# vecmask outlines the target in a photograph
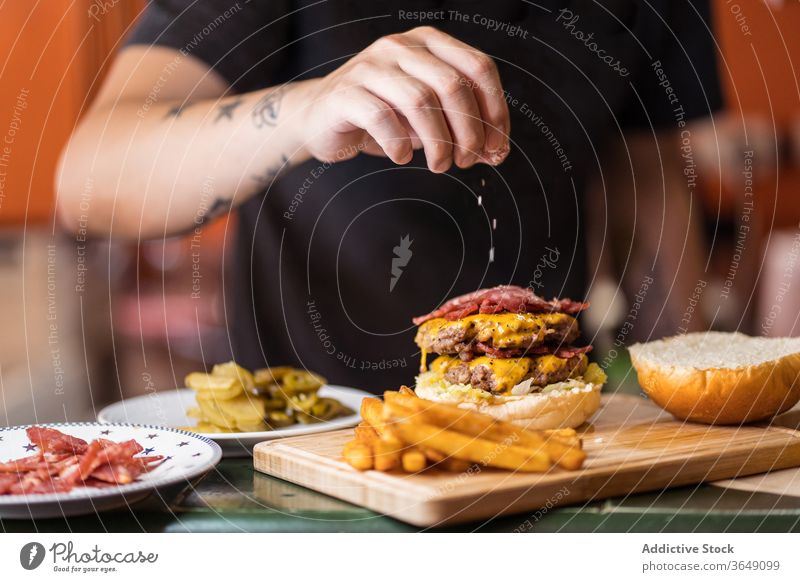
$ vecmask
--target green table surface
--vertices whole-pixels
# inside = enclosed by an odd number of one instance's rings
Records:
[[[416,527],[284,481],[254,471],[251,458],[225,460],[191,487],[165,492],[159,497],[154,496],[127,508],[95,515],[41,520],[0,520],[1,530],[9,532],[396,532],[419,531]],[[777,532],[800,531],[800,498],[762,493],[754,493],[708,485],[697,485],[542,511],[536,514],[523,514],[439,529],[433,531],[532,532],[619,532],[686,531],[709,532]],[[630,367],[623,361],[615,370],[611,370],[609,385],[623,391],[639,391],[630,379]]]

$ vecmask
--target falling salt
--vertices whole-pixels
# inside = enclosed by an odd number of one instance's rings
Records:
[[[478,206],[482,206],[482,197],[483,196],[479,195],[477,200],[478,204]]]
[[[490,263],[494,262],[495,248],[493,247],[491,247],[489,253],[489,261]]]
[[[496,230],[497,222],[496,218],[493,218],[492,221],[492,229],[495,230]]]
[[[485,179],[483,178],[482,177],[480,181],[481,187],[485,187],[486,183]]]

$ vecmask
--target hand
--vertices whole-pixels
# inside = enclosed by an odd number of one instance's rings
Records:
[[[500,164],[508,154],[509,115],[496,65],[489,56],[434,28],[420,27],[404,33],[381,38],[326,77],[301,83],[299,88],[303,108],[302,137],[306,151],[321,161],[335,162],[354,157],[361,151],[388,157],[397,164],[408,164],[415,149],[424,149],[429,169],[434,172],[445,172],[454,163],[462,169],[479,162]]]

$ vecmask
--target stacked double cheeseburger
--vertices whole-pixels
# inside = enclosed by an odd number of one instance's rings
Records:
[[[453,403],[534,429],[549,429],[575,427],[586,421],[599,407],[601,387],[607,378],[598,365],[588,362],[587,354],[592,346],[578,347],[571,345],[579,336],[578,323],[574,316],[589,305],[567,299],[544,300],[530,289],[516,286],[499,286],[481,290],[449,300],[438,309],[412,321],[419,326],[415,341],[422,352],[422,363],[416,386],[417,395],[426,399]],[[427,369],[427,353],[439,355]]]

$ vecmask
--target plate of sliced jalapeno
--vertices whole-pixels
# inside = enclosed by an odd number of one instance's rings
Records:
[[[98,421],[106,423],[121,422],[153,424],[201,433],[219,444],[225,456],[242,456],[251,454],[254,444],[266,440],[308,434],[355,426],[361,420],[358,412],[362,399],[371,394],[358,389],[328,384],[324,378],[310,371],[283,366],[250,371],[232,362],[215,365],[209,373],[193,372],[185,377],[186,388],[163,390],[117,402],[102,409],[98,415]]]

